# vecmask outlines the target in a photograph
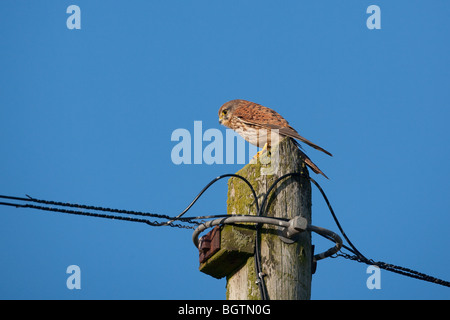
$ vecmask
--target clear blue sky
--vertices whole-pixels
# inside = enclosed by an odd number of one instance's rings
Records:
[[[316,176],[330,199],[347,235],[367,257],[411,268],[450,281],[449,226],[449,183],[450,55],[448,19],[450,8],[449,1],[282,1],[105,1],[17,1],[0,2],[0,169],[0,194],[23,196],[27,194],[39,198],[175,215],[181,212],[203,186],[219,174],[238,172],[242,164],[176,165],[171,162],[172,132],[179,127],[193,132],[194,121],[202,121],[204,130],[219,127],[217,109],[225,102],[239,97],[277,109],[301,134],[335,154],[332,158],[305,146],[306,152],[331,179]],[[191,231],[171,228],[155,228],[141,224],[13,208],[0,206],[0,299],[225,299],[225,280],[216,280],[198,271],[198,254],[191,241]],[[366,266],[340,258],[320,261],[312,283],[312,299],[450,299],[450,289],[383,271],[380,290],[368,290]],[[210,188],[188,215],[221,214],[226,212],[226,180]],[[337,231],[319,193],[313,189],[313,224]],[[75,264],[81,268],[81,290],[66,289],[66,267]],[[81,7],[81,31],[66,28],[67,7],[73,3]],[[381,7],[381,30],[368,30],[366,8],[373,3]],[[329,242],[313,236],[317,251],[328,249]]]

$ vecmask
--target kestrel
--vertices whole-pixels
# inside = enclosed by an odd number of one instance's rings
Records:
[[[235,131],[250,143],[259,147],[263,147],[262,151],[258,152],[257,156],[266,149],[270,149],[271,138],[270,130],[278,130],[279,137],[278,141],[285,137],[297,139],[320,151],[332,156],[331,153],[299,135],[297,131],[289,125],[288,121],[275,111],[267,107],[245,100],[236,99],[223,104],[219,110],[219,123]],[[328,178],[309,158],[309,157],[300,150],[304,162],[317,174],[321,174]],[[264,134],[259,134],[260,130],[264,131]],[[300,146],[298,142],[294,140],[298,146]]]

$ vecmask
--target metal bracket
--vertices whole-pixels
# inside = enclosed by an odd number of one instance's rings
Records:
[[[220,259],[211,259],[213,253],[211,242],[212,236],[209,243],[204,242],[203,247],[199,243],[198,235],[205,229],[220,225],[225,225],[221,232],[225,231],[226,227],[235,228],[242,228],[237,226],[227,226],[231,224],[248,223],[259,223],[273,225],[280,228],[279,236],[282,241],[289,244],[296,242],[300,233],[304,231],[314,232],[323,236],[335,242],[335,246],[324,252],[314,255],[313,259],[317,261],[331,256],[340,250],[342,246],[342,240],[339,235],[327,229],[308,224],[306,219],[302,217],[296,217],[288,221],[279,218],[239,215],[231,215],[228,217],[215,219],[204,222],[195,229],[192,236],[193,244],[201,251],[199,255],[208,254],[209,260],[215,260],[214,263],[203,263],[200,268],[202,272],[212,275],[218,279],[230,273],[219,272],[221,273],[214,272],[218,269],[223,269],[224,261],[231,262],[233,268],[237,265],[235,257],[230,258],[230,255],[238,254],[242,254],[246,257],[254,253],[254,249],[252,245],[253,241],[245,243],[246,250],[242,249],[242,241],[236,246],[237,242],[235,241],[230,244],[229,241],[219,242],[217,254],[221,255]],[[204,266],[209,264],[209,268],[207,272]],[[252,235],[245,235],[250,238]],[[214,273],[210,272],[213,268]],[[232,233],[236,233],[232,229]]]

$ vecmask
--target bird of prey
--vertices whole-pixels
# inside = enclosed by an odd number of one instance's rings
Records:
[[[219,123],[235,131],[251,144],[264,148],[255,157],[259,156],[261,152],[271,147],[271,130],[277,130],[279,137],[278,141],[286,137],[298,140],[307,144],[312,147],[325,153],[330,156],[333,155],[324,149],[303,137],[293,128],[289,124],[282,116],[275,111],[269,108],[256,103],[239,99],[224,103],[219,110]],[[328,178],[310,159],[305,153],[300,150],[304,162],[317,174],[321,174]],[[293,140],[299,147],[301,146],[297,141]],[[266,133],[260,134],[261,129]]]

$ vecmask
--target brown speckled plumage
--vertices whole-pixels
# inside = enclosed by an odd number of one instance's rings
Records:
[[[270,148],[270,134],[271,130],[277,130],[281,138],[288,137],[299,140],[320,151],[332,156],[329,152],[301,136],[298,133],[282,116],[272,109],[263,106],[259,104],[244,100],[236,99],[225,103],[219,110],[219,122],[240,134],[243,138],[252,144],[262,147],[267,143],[267,147]],[[316,173],[326,176],[302,151],[303,161]],[[262,128],[265,132],[263,135],[258,133]]]

